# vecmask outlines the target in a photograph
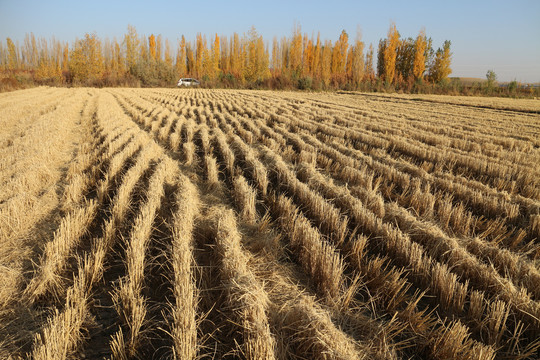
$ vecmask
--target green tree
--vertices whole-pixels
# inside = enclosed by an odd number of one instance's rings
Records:
[[[497,77],[496,73],[492,70],[488,70],[486,74],[487,84],[487,88],[491,90],[492,89],[495,87],[497,81]]]
[[[519,86],[518,82],[515,79],[508,84],[508,92],[512,95],[516,95],[516,92]]]
[[[396,70],[397,74],[401,79],[406,80],[413,76],[414,71],[415,53],[415,40],[411,38],[401,39],[398,45],[396,59]]]
[[[450,51],[450,47],[451,43],[448,39],[443,43],[443,48],[440,48],[436,51],[434,60],[430,70],[430,77],[433,82],[438,83],[446,80],[451,73],[451,58],[452,54]]]
[[[387,39],[380,39],[379,42],[378,46],[377,59],[377,75],[379,78],[383,78],[385,73],[385,57],[384,55],[386,51],[387,43]]]

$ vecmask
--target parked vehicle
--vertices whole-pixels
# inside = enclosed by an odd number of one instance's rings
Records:
[[[181,78],[178,82],[177,86],[179,87],[184,86],[195,86],[200,85],[200,82],[198,80],[191,78]]]

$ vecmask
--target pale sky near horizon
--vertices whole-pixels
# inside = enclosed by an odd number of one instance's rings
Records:
[[[353,40],[359,29],[367,48],[371,42],[376,50],[379,39],[386,37],[390,22],[394,21],[402,37],[415,37],[423,27],[433,40],[433,48],[441,47],[445,39],[452,40],[451,50],[453,54],[451,76],[485,78],[487,70],[493,69],[501,81],[540,82],[540,0],[424,1],[415,0],[403,1],[310,1],[280,0],[260,2],[252,1],[171,1],[159,0],[150,2],[136,1],[97,0],[80,2],[76,1],[0,0],[0,39],[4,45],[7,37],[22,45],[26,33],[33,33],[37,37],[52,38],[71,43],[85,34],[95,32],[102,39],[115,37],[120,40],[126,32],[128,24],[135,26],[139,35],[160,34],[174,45],[182,34],[192,42],[199,31],[209,37],[215,34],[229,36],[236,32],[240,34],[247,33],[253,25],[270,46],[274,36],[280,38],[290,36],[295,23],[300,25],[303,33],[316,36],[319,31],[322,39],[336,40],[344,28]]]

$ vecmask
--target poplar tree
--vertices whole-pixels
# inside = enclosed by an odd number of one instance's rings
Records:
[[[17,50],[15,45],[9,36],[6,40],[7,41],[8,53],[8,68],[11,70],[15,70],[18,66],[18,61]]]
[[[292,77],[296,77],[300,76],[301,72],[302,60],[302,37],[301,33],[300,26],[296,26],[294,30],[289,53],[289,61],[288,68]]]
[[[149,43],[149,48],[150,58],[155,61],[156,59],[156,42],[155,37],[152,33],[149,37],[148,41]]]
[[[366,53],[365,68],[365,78],[371,81],[375,78],[375,74],[373,64],[374,51],[373,46],[374,45],[370,44],[368,52]]]
[[[346,64],[348,45],[348,34],[343,29],[338,40],[334,45],[332,52],[332,57],[331,72],[332,76],[337,77],[341,76],[345,73],[346,69]]]
[[[436,52],[434,61],[431,69],[430,70],[430,77],[433,82],[437,83],[446,80],[452,71],[450,66],[451,64],[451,56],[450,47],[451,43],[448,39],[443,43],[443,48],[439,48]]]
[[[201,77],[203,73],[203,63],[204,53],[206,49],[206,39],[204,38],[203,37],[201,33],[198,33],[196,37],[196,43],[195,64],[194,75],[197,77]]]
[[[321,66],[321,79],[324,85],[328,86],[330,82],[331,73],[332,59],[332,43],[330,40],[326,40],[322,49]]]
[[[268,54],[265,52],[263,38],[259,36],[255,28],[251,27],[247,41],[246,65],[244,71],[245,79],[250,82],[260,81],[265,79],[269,76],[268,63]]]
[[[357,85],[362,81],[365,75],[364,49],[364,42],[357,40],[354,51],[353,68],[353,80]]]
[[[162,36],[160,33],[156,38],[156,57],[155,57],[158,62],[162,61],[163,57],[163,51]]]
[[[69,47],[67,43],[64,45],[63,52],[63,59],[62,63],[63,67],[63,71],[68,71],[69,69]]]
[[[281,73],[282,70],[281,65],[281,51],[279,43],[277,39],[278,38],[274,36],[273,40],[272,51],[272,59],[271,63],[272,71],[274,75]]]
[[[316,42],[312,59],[312,63],[311,66],[312,72],[315,78],[320,79],[321,75],[321,70],[320,72],[321,66],[320,67],[321,59],[321,48],[320,33],[318,33]]]
[[[210,73],[209,75],[212,80],[216,80],[219,74],[220,69],[219,65],[220,55],[220,39],[219,37],[216,33],[215,36],[214,42],[212,46],[211,56],[210,69]]]
[[[377,59],[377,75],[380,79],[384,78],[385,74],[386,65],[385,64],[385,56],[387,44],[387,39],[380,39],[379,42],[378,46]]]
[[[392,23],[388,32],[387,40],[387,44],[384,50],[384,79],[389,83],[393,83],[395,79],[397,48],[399,44],[399,34],[396,28],[395,23]]]
[[[398,45],[396,57],[396,78],[400,81],[407,80],[413,76],[414,63],[415,55],[415,40],[412,38],[408,38],[406,39],[402,39],[398,41]]]
[[[312,68],[314,52],[314,48],[312,40],[307,40],[307,43],[304,51],[303,62],[303,75],[313,76],[313,68]]]
[[[220,70],[222,74],[229,74],[230,72],[230,65],[229,54],[230,56],[229,43],[227,37],[221,35],[220,40],[220,59],[219,63],[220,65]]]
[[[186,71],[188,75],[194,76],[195,70],[195,61],[194,54],[191,43],[188,42],[186,46]]]
[[[425,30],[421,30],[419,34],[416,39],[415,46],[415,53],[413,69],[413,75],[416,80],[422,80],[425,69],[426,59],[426,51],[427,41],[425,33]]]
[[[114,55],[116,58],[117,68],[117,72],[119,76],[121,76],[125,75],[125,59],[123,55],[123,52],[120,46],[120,45],[115,38],[114,43]]]
[[[170,43],[168,39],[166,39],[165,44],[164,60],[166,65],[168,69],[172,69],[172,61],[171,48]]]
[[[437,51],[433,50],[431,38],[426,37],[425,30],[421,30],[416,38],[401,39],[394,23],[392,23],[385,38],[379,41],[377,60],[371,44],[364,57],[364,45],[359,36],[349,44],[349,35],[343,30],[334,44],[329,40],[321,41],[319,33],[316,38],[301,33],[299,24],[294,26],[292,36],[273,39],[271,51],[254,28],[242,37],[235,33],[228,39],[215,34],[208,43],[205,36],[198,32],[195,42],[187,43],[183,35],[179,42],[175,59],[168,40],[159,35],[139,36],[135,28],[129,25],[121,43],[106,39],[103,43],[94,35],[86,34],[84,39],[75,41],[72,46],[54,40],[36,39],[33,34],[26,34],[23,46],[17,46],[9,37],[4,44],[0,43],[0,64],[3,70],[18,69],[32,71],[34,80],[54,83],[74,80],[78,82],[89,84],[102,79],[116,82],[129,73],[145,85],[161,85],[171,82],[175,75],[179,77],[200,77],[214,82],[220,79],[231,84],[244,84],[246,80],[252,83],[264,80],[270,76],[288,78],[290,84],[306,85],[311,77],[326,88],[332,83],[336,88],[347,83],[357,87],[364,80],[372,81],[376,74],[388,84],[407,80],[410,86],[413,80],[420,81],[426,78],[434,82],[444,81],[451,72],[451,61],[450,42],[446,41]]]
[[[96,81],[101,79],[104,70],[103,67],[103,59],[101,51],[101,44],[96,34],[89,34],[85,34],[85,38],[76,42],[75,46],[71,53],[70,70],[75,80],[83,83]]]
[[[231,40],[231,50],[230,48],[231,54],[230,59],[231,67],[231,73],[239,80],[243,80],[243,74],[242,51],[239,36],[235,31]]]
[[[176,73],[177,77],[181,78],[185,77],[186,73],[186,43],[184,35],[182,35],[179,44],[177,52],[176,61]]]
[[[124,42],[126,50],[126,67],[133,75],[135,66],[139,58],[138,56],[139,44],[139,39],[135,27],[128,25],[128,30],[127,34],[125,34],[124,38]]]

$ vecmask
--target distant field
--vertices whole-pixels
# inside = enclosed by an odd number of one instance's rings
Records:
[[[458,77],[456,78],[450,78],[453,79],[459,79],[460,82],[464,85],[472,85],[476,83],[483,83],[487,82],[486,78],[482,78],[466,77]]]
[[[220,359],[538,359],[540,326],[540,101],[465,97],[184,89],[96,89],[34,88],[0,95],[0,358],[69,359],[135,358]]]
[[[418,94],[371,93],[362,95],[366,97],[370,96],[381,100],[388,99],[392,102],[400,102],[404,104],[409,104],[414,107],[416,101],[437,103],[451,105],[458,105],[467,106],[479,109],[482,108],[488,108],[488,112],[494,110],[508,110],[520,112],[540,114],[540,99],[518,99],[499,97],[454,96],[446,95]],[[349,93],[352,95],[361,93]],[[468,111],[466,109],[462,111]]]

